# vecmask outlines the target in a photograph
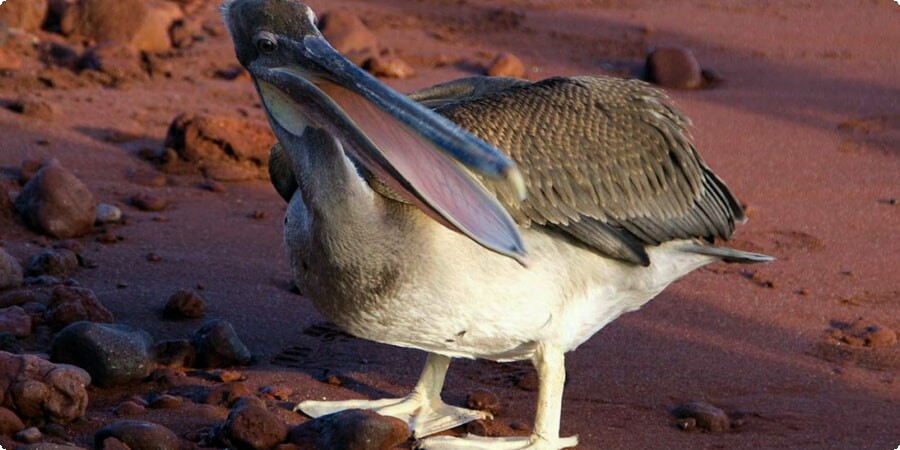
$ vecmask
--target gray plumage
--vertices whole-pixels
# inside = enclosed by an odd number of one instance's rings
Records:
[[[692,144],[688,133],[689,119],[670,106],[666,94],[640,81],[601,77],[554,78],[534,83],[500,78],[469,78],[439,85],[409,94],[412,99],[422,101],[475,135],[505,152],[515,161],[525,177],[528,197],[520,202],[490,182],[483,183],[493,192],[521,226],[544,226],[557,229],[604,255],[635,264],[650,264],[644,247],[678,239],[702,238],[708,240],[730,238],[735,221],[743,221],[743,211],[724,183],[706,166]]]

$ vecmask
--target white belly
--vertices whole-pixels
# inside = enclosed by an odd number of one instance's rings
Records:
[[[453,357],[481,358],[503,361],[531,358],[536,342],[549,342],[567,351],[575,348],[621,314],[638,309],[676,279],[714,260],[710,257],[677,251],[678,241],[647,249],[652,264],[646,268],[624,264],[597,255],[540,228],[522,230],[529,256],[529,266],[525,268],[509,258],[489,252],[462,235],[449,230],[423,216],[412,236],[381,236],[375,246],[371,239],[341,239],[340,248],[323,246],[321,237],[310,231],[310,220],[304,207],[292,204],[287,217],[296,224],[286,228],[286,240],[297,284],[324,315],[353,334],[363,338],[399,346],[416,348]],[[358,255],[357,261],[336,268],[328,263],[328,252],[347,252],[340,264]],[[375,260],[379,267],[363,268]],[[307,269],[301,269],[300,259],[307,262]]]

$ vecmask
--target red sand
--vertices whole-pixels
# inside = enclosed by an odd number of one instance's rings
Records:
[[[888,200],[900,197],[900,58],[900,6],[892,1],[822,2],[736,2],[616,0],[542,2],[523,0],[448,2],[312,1],[317,10],[352,5],[386,46],[415,66],[418,77],[389,84],[406,91],[477,72],[499,52],[508,50],[523,59],[533,80],[555,75],[623,73],[641,66],[645,49],[661,43],[690,46],[703,66],[719,70],[726,82],[712,90],[669,92],[694,122],[696,143],[705,159],[750,208],[750,221],[738,231],[735,246],[778,256],[774,264],[746,267],[717,265],[686,277],[644,308],[613,323],[569,356],[562,434],[579,434],[584,448],[804,448],[891,449],[900,444],[900,345],[884,348],[835,346],[825,336],[833,321],[863,320],[900,330],[900,242],[897,238],[900,209]],[[249,82],[215,80],[206,74],[234,62],[230,42],[225,34],[198,44],[173,61],[174,78],[135,83],[127,90],[101,88],[41,89],[39,94],[62,112],[49,122],[0,110],[0,167],[13,168],[25,157],[57,157],[91,187],[100,202],[123,202],[134,193],[149,192],[174,202],[164,213],[145,213],[123,206],[132,223],[114,230],[126,240],[109,246],[84,237],[85,255],[100,265],[75,277],[99,296],[119,321],[147,329],[158,339],[187,337],[200,323],[162,321],[161,308],[172,291],[204,284],[209,316],[228,319],[261,362],[244,371],[253,386],[276,384],[294,388],[293,401],[316,397],[342,398],[404,394],[413,386],[424,357],[421,353],[345,338],[325,339],[301,331],[323,320],[308,301],[287,291],[290,279],[281,238],[282,201],[267,182],[229,184],[224,195],[198,189],[198,176],[171,176],[172,185],[156,189],[131,183],[128,170],[151,168],[135,155],[141,146],[161,147],[168,123],[181,111],[200,111],[263,118]],[[512,380],[528,366],[461,361],[451,366],[444,398],[459,405],[475,387],[496,391],[506,408],[496,421],[531,425],[536,393],[519,389]],[[678,404],[698,400],[712,403],[741,418],[744,425],[720,435],[678,431],[669,410]],[[208,417],[186,408],[182,414],[151,412],[145,415],[181,433],[210,426],[225,416],[214,410]],[[4,223],[0,235],[6,249],[22,259],[37,251],[32,232]],[[135,391],[92,389],[91,420],[110,421],[113,405]],[[487,17],[500,6],[523,16],[519,23],[495,30]],[[96,423],[75,426],[73,440],[88,446]],[[316,381],[328,368],[349,380],[340,388]],[[14,100],[24,87],[0,85],[0,101]],[[119,143],[104,141],[111,132],[135,133],[140,139]],[[465,58],[458,64],[433,67],[442,55]],[[304,420],[285,409],[282,416],[294,423]],[[163,256],[162,262],[147,262],[149,251]],[[251,218],[256,210],[270,212],[265,220]],[[217,18],[211,6],[203,13],[211,22]],[[274,357],[287,350],[294,362]]]

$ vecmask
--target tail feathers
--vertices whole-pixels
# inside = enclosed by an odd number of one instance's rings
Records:
[[[774,261],[774,257],[762,254],[747,252],[729,248],[710,245],[692,244],[687,244],[679,248],[683,251],[710,256],[719,258],[723,261],[729,263],[764,263]]]

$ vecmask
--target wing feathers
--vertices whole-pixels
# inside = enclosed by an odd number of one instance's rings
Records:
[[[552,226],[606,255],[635,264],[647,264],[645,247],[676,239],[706,238],[730,238],[735,221],[744,219],[741,208],[722,181],[711,172],[694,148],[687,130],[690,120],[671,106],[663,93],[642,82],[603,77],[552,78],[535,83],[467,79],[414,93],[412,97],[425,99],[438,106],[436,110],[484,140],[507,152],[524,174],[529,196],[521,203],[494,192],[519,223]],[[440,101],[440,92],[452,93],[453,99]],[[476,89],[453,84],[477,83]]]

